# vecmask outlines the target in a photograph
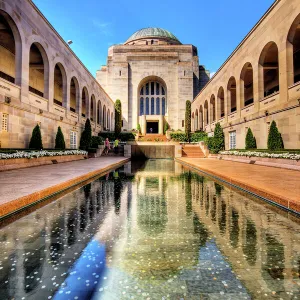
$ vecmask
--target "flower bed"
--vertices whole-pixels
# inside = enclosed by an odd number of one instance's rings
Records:
[[[32,151],[28,152],[22,151],[18,151],[14,153],[0,153],[0,159],[10,159],[25,158],[29,159],[33,158],[46,157],[63,156],[72,155],[85,155],[89,154],[85,151],[81,150],[74,150],[56,151],[52,151],[43,150],[39,151]]]
[[[272,158],[283,159],[298,160],[296,161],[300,160],[300,154],[292,153],[268,153],[264,152],[248,151],[222,151],[218,153],[221,155],[229,155],[236,156],[253,157]]]

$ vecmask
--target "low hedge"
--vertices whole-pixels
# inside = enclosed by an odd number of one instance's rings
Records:
[[[188,138],[186,134],[187,133],[181,132],[172,132],[170,135],[172,140],[174,141],[183,142],[188,142]],[[207,134],[204,132],[196,132],[198,133],[194,133],[190,134],[190,142],[196,143],[195,142],[205,141],[207,138]]]
[[[103,137],[99,136],[92,136],[91,144],[91,148],[98,148],[98,145],[102,145],[104,144],[104,140]]]
[[[172,132],[170,135],[172,140],[180,142],[188,142],[188,138],[187,135],[183,132]]]
[[[196,142],[205,141],[207,138],[207,133],[205,132],[194,132],[196,133],[192,133],[191,136],[190,141],[192,142]]]
[[[121,132],[118,136],[118,138],[122,141],[126,141],[135,140],[135,133],[131,132]],[[115,140],[116,138],[115,132],[103,132],[99,133],[100,138],[101,137],[105,140],[107,138],[111,141]]]

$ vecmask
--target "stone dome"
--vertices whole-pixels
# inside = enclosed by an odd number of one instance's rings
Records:
[[[160,40],[172,43],[173,44],[181,44],[179,40],[170,32],[164,29],[160,28],[152,27],[147,27],[149,28],[144,28],[137,31],[132,35],[130,37],[124,44],[133,44],[134,41],[151,39]]]

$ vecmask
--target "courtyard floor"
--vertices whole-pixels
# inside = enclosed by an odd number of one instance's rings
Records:
[[[95,158],[52,165],[34,167],[22,169],[0,172],[0,218],[6,215],[29,205],[41,199],[54,194],[69,187],[73,186],[79,183],[126,162],[128,159],[121,157],[101,157],[99,158]]]
[[[245,189],[258,195],[266,198],[299,213],[300,211],[300,172],[295,170],[282,169],[273,167],[261,166],[229,161],[212,159],[190,158],[180,158],[176,160],[199,170],[214,176]]]

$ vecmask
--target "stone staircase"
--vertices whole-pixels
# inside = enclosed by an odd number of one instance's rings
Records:
[[[194,145],[186,144],[182,146],[182,157],[191,158],[205,158],[205,156],[199,145]]]

